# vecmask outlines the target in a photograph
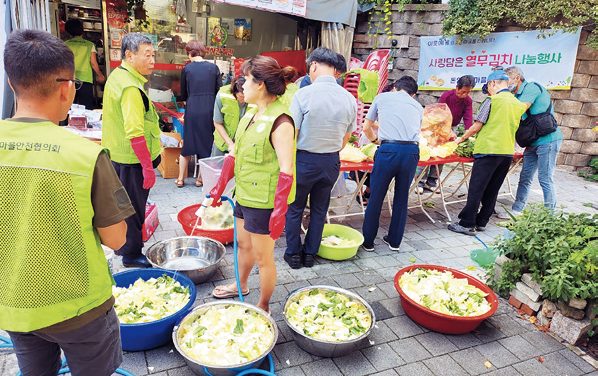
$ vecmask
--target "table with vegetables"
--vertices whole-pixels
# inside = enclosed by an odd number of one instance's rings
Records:
[[[452,116],[446,104],[433,104],[425,106],[419,145],[420,151],[420,159],[418,165],[421,169],[414,179],[409,192],[417,191],[417,203],[409,208],[420,208],[430,221],[435,222],[433,218],[427,212],[426,207],[435,207],[427,200],[439,198],[447,218],[452,221],[446,205],[467,201],[466,193],[459,194],[460,189],[464,184],[468,189],[468,181],[471,174],[471,167],[465,165],[474,163],[473,152],[476,138],[472,137],[458,145],[450,140],[455,140],[456,134],[451,130]],[[372,172],[374,156],[378,146],[372,143],[363,145],[359,148],[350,143],[340,152],[341,166],[341,171],[360,171],[365,172],[357,183],[356,190],[349,194],[350,199],[347,210],[352,204],[356,196],[360,195],[368,174]],[[428,194],[421,194],[415,189],[421,179],[427,177],[430,168],[435,168],[440,178],[438,186]],[[517,151],[514,156],[514,162],[511,166],[506,178],[507,195],[514,197],[509,178],[514,169],[521,163],[523,154]],[[335,218],[356,215],[365,215],[365,206],[360,204],[360,211],[342,214],[330,215],[329,218]],[[439,166],[447,164],[449,168],[440,177]],[[390,199],[394,195],[388,194],[387,199],[390,211],[392,207]],[[460,175],[457,181],[449,181],[456,173]],[[390,184],[389,193],[394,188],[394,184]],[[457,199],[449,200],[456,195]]]

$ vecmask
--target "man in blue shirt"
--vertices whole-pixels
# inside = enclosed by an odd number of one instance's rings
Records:
[[[378,232],[380,213],[387,190],[393,178],[395,179],[395,189],[392,214],[388,235],[382,238],[392,251],[398,251],[404,232],[407,216],[407,205],[409,188],[414,176],[419,159],[419,148],[418,143],[423,115],[423,108],[414,98],[418,87],[416,81],[412,77],[404,76],[394,83],[393,91],[380,94],[376,97],[370,107],[363,126],[363,132],[373,142],[379,142],[380,146],[376,152],[371,176],[370,199],[367,206],[363,226],[364,243],[363,248],[367,251],[374,251],[374,240]],[[379,123],[378,138],[371,129],[376,119]]]
[[[556,208],[556,189],[553,177],[556,164],[556,158],[563,139],[562,131],[558,127],[555,131],[539,138],[524,149],[523,164],[519,180],[516,196],[516,200],[512,207],[514,216],[520,215],[526,204],[534,175],[538,172],[538,179],[543,192],[545,207],[552,209]],[[523,103],[527,106],[528,111],[522,116],[522,120],[526,119],[528,114],[535,115],[546,112],[549,108],[554,117],[554,108],[551,104],[550,94],[544,87],[534,82],[526,81],[520,68],[513,66],[506,69],[509,79],[509,90]],[[504,212],[497,216],[502,219],[510,219],[508,213]]]
[[[348,91],[338,85],[334,77],[337,54],[330,49],[319,47],[313,51],[307,61],[309,75],[314,83],[297,91],[289,108],[297,130],[296,180],[297,184],[295,201],[288,208],[285,227],[287,247],[284,258],[291,268],[309,267],[313,266],[314,256],[319,250],[324,224],[330,201],[331,191],[339,175],[340,167],[339,152],[349,140],[350,134],[356,129],[356,100]],[[310,221],[304,245],[301,244],[301,222],[308,196],[310,197]]]

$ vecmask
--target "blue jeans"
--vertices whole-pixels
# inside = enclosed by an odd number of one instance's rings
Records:
[[[409,189],[419,160],[419,149],[418,145],[382,144],[375,153],[374,164],[371,176],[370,199],[367,206],[363,224],[364,246],[372,248],[378,231],[381,209],[389,186],[393,178],[395,179],[395,189],[392,214],[388,235],[389,242],[394,247],[399,247],[403,236],[407,217]]]
[[[538,179],[544,195],[544,206],[551,209],[556,208],[556,190],[553,178],[556,164],[556,158],[562,142],[562,139],[544,144],[526,147],[523,158],[523,163],[516,195],[516,200],[512,208],[515,211],[523,211],[527,201],[534,176],[538,171]]]

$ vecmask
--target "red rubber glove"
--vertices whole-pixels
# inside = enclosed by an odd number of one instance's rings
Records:
[[[149,189],[153,187],[155,183],[156,179],[155,173],[153,167],[150,153],[148,149],[146,141],[144,136],[140,136],[129,140],[131,141],[131,145],[135,154],[139,160],[141,165],[144,179],[143,185],[143,189]]]
[[[221,205],[220,198],[226,187],[228,183],[234,176],[235,160],[235,156],[227,155],[224,159],[223,167],[221,173],[217,182],[210,192],[210,197],[213,200],[211,206],[214,207]]]
[[[275,240],[279,238],[285,226],[285,222],[288,205],[287,201],[291,190],[294,179],[292,175],[281,172],[280,171],[274,199],[274,207],[269,223],[270,237]]]

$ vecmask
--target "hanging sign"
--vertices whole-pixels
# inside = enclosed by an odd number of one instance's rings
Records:
[[[126,10],[127,4],[125,0],[106,0],[106,7],[107,21],[111,29],[123,29],[125,25],[128,18],[127,12]]]
[[[482,87],[493,67],[501,66],[505,68],[515,65],[524,72],[526,80],[537,82],[549,89],[569,90],[576,58],[580,34],[580,29],[575,34],[549,30],[544,37],[539,31],[509,32],[491,33],[483,38],[467,38],[460,44],[456,44],[455,37],[446,39],[441,36],[420,38],[420,52],[418,84],[420,90],[445,90],[454,89],[458,79],[465,74],[475,76],[477,90]]]
[[[251,0],[212,0],[216,2],[259,9],[280,13],[285,13],[305,17],[307,5],[306,7],[307,0],[261,0],[255,1]]]

